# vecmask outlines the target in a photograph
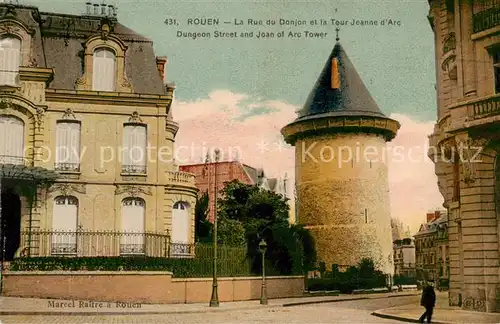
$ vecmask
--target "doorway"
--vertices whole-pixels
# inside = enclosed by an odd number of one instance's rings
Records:
[[[1,193],[1,223],[3,226],[2,236],[0,239],[0,248],[5,247],[5,252],[4,261],[12,261],[20,245],[21,235],[21,201],[19,196],[9,189],[7,189]]]

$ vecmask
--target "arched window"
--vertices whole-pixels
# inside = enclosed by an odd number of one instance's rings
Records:
[[[115,91],[116,87],[116,57],[115,53],[111,50],[106,48],[99,48],[95,50],[93,60],[93,79],[92,83],[94,91]]]
[[[24,122],[16,117],[10,116],[0,116],[0,164],[24,164]]]
[[[5,37],[0,37],[0,85],[8,85],[15,86],[17,83],[17,78],[19,71],[20,62],[21,58],[21,40],[15,37],[9,36]]]
[[[190,254],[189,235],[190,224],[189,209],[189,205],[187,202],[179,201],[173,205],[172,216],[171,240],[172,244],[171,249],[172,254],[177,256],[188,255]]]
[[[59,171],[80,171],[80,146],[81,126],[79,122],[65,121],[58,121],[56,129],[56,160],[55,169]]]
[[[122,203],[122,233],[123,231],[120,247],[120,254],[124,255],[137,254],[145,254],[145,201],[140,198],[125,198]]]
[[[60,196],[55,198],[54,203],[52,219],[52,227],[53,233],[52,237],[51,254],[77,254],[77,239],[78,205],[78,199],[72,196]]]
[[[127,173],[146,174],[147,159],[147,129],[145,125],[135,124],[126,124],[124,127],[123,150],[123,161],[122,172]]]

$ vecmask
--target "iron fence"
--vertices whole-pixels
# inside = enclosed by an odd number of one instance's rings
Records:
[[[169,234],[149,232],[94,231],[84,230],[68,231],[48,230],[21,231],[21,252],[20,257],[40,257],[47,256],[90,257],[135,256],[162,257],[194,257],[194,245],[176,242],[171,242]]]

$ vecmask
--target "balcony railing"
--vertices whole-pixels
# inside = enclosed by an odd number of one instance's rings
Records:
[[[22,165],[26,165],[26,159],[22,156],[16,156],[4,155],[0,155],[0,164],[5,164]]]
[[[147,232],[92,231],[87,230],[65,231],[42,230],[34,230],[21,232],[21,257],[34,256],[44,257],[49,256],[76,256],[81,257],[110,256],[125,256],[140,255],[152,257],[190,257],[194,255],[194,250],[193,245],[175,242],[171,242],[168,234]]]
[[[66,172],[80,172],[80,164],[78,163],[56,163],[55,166],[55,171]]]
[[[497,0],[494,3],[490,4],[491,7],[487,9],[482,9],[478,12],[473,14],[473,33],[477,33],[494,27],[500,25],[500,5]]]
[[[122,168],[122,173],[127,174],[146,174],[147,172],[147,167],[144,165],[123,165]]]
[[[484,100],[478,101],[472,104],[473,108],[473,116],[476,117],[484,117],[490,115],[495,115],[500,113],[500,97],[493,97]]]
[[[178,171],[167,171],[167,176],[168,182],[172,184],[189,185],[194,186],[195,184],[195,175],[190,173]]]

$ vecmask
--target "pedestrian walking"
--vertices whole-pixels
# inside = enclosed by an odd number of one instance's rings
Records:
[[[427,323],[431,323],[433,312],[436,302],[436,295],[433,287],[431,283],[427,283],[423,289],[421,299],[421,306],[425,307],[425,311],[422,315],[419,320],[420,323],[424,323],[424,319],[427,318]]]

